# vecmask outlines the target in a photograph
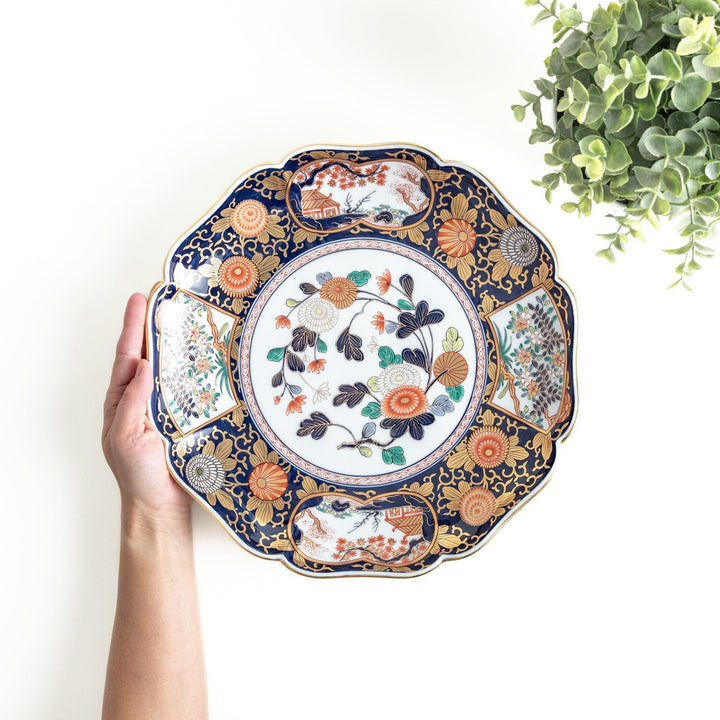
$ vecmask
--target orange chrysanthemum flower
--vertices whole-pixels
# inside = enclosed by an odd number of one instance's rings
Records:
[[[320,297],[332,303],[339,309],[343,309],[351,306],[357,297],[358,289],[356,284],[348,278],[342,277],[332,277],[323,284],[320,290]]]
[[[268,212],[264,204],[256,200],[244,200],[234,208],[230,217],[230,223],[233,229],[242,237],[254,237],[261,233],[267,225],[268,221]]]
[[[390,287],[391,282],[392,280],[390,272],[387,268],[381,275],[376,277],[376,279],[379,289],[380,294],[382,295],[386,293]]]
[[[250,492],[259,499],[265,501],[271,501],[280,498],[286,491],[288,484],[288,480],[287,475],[281,467],[274,463],[265,462],[256,466],[250,474],[248,481]]]
[[[467,255],[474,248],[476,240],[476,233],[472,225],[467,221],[460,218],[454,217],[442,224],[438,231],[437,238],[439,246],[448,256],[455,257],[461,257]]]
[[[248,258],[241,256],[234,256],[224,261],[221,265],[218,271],[219,284],[222,290],[229,296],[238,298],[243,297],[253,292],[257,287],[259,280],[259,271],[256,265]]]
[[[289,415],[293,413],[298,413],[302,412],[302,407],[306,399],[306,395],[298,395],[290,401],[286,409],[286,415]]]
[[[477,487],[469,490],[463,494],[459,501],[459,509],[462,520],[469,525],[477,527],[482,525],[492,518],[496,510],[496,500],[494,495],[489,491],[483,488]]]
[[[381,335],[385,329],[385,320],[384,316],[382,312],[377,312],[373,317],[371,323],[377,330]]]
[[[307,367],[307,371],[310,373],[316,373],[318,374],[325,369],[324,368],[326,361],[325,359],[318,359],[310,362]]]
[[[405,385],[390,390],[383,399],[381,407],[383,413],[387,418],[402,419],[410,418],[425,412],[428,408],[428,400],[423,390],[419,387],[411,385]]]
[[[276,316],[276,329],[284,328],[288,328],[292,325],[288,317],[284,315]]]
[[[468,374],[468,364],[464,357],[459,353],[454,351],[450,351],[440,354],[434,364],[433,371],[439,383],[446,387],[455,387],[461,384],[466,378]]]
[[[507,436],[502,432],[492,427],[484,426],[481,429],[477,430],[470,435],[467,446],[468,452],[474,461],[480,466],[486,468],[492,468],[497,466],[504,462],[507,457],[509,448],[509,442]]]

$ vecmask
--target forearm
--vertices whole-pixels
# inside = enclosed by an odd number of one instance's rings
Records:
[[[141,513],[125,508],[123,513],[117,608],[109,657],[102,720],[163,720],[167,718],[200,720],[207,717],[207,692],[193,556],[191,527],[189,514],[162,521],[146,517]]]

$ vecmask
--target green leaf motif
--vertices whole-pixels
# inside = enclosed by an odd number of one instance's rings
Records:
[[[322,353],[326,353],[327,351],[327,345],[323,340],[318,338],[316,345],[317,350]]]
[[[291,308],[297,306],[300,302],[291,298],[288,298],[285,302],[286,306]]]
[[[398,446],[397,446],[382,449],[382,459],[387,464],[403,465],[406,461],[403,448]]]
[[[696,110],[702,106],[709,96],[712,90],[712,84],[696,73],[689,73],[682,78],[673,88],[671,92],[672,102],[678,110],[685,111],[692,111]]]
[[[460,385],[461,386],[446,387],[446,391],[451,399],[456,402],[460,401],[464,394],[464,388]]]
[[[348,274],[347,276],[356,286],[361,287],[367,284],[372,274],[368,271],[364,270],[362,271],[354,271]]]
[[[368,403],[361,411],[362,415],[371,419],[375,419],[381,416],[381,411],[380,406],[377,402],[373,402]]]
[[[372,456],[372,449],[369,447],[365,446],[361,446],[357,448],[359,452],[362,456],[367,458]]]
[[[720,6],[713,0],[683,0],[682,4],[692,13],[707,15],[716,15],[720,10]]]
[[[452,351],[459,352],[464,346],[464,341],[459,336],[457,329],[452,327],[447,330],[445,338],[442,343],[443,348],[447,353]]]
[[[388,346],[381,346],[378,350],[378,355],[380,359],[379,365],[382,369],[392,364],[397,364],[402,362],[402,357],[398,355]]]
[[[270,350],[267,355],[267,359],[274,362],[278,362],[283,360],[285,354],[286,348],[284,347],[275,348]]]
[[[404,299],[400,299],[398,302],[398,307],[406,311],[410,311],[414,310],[414,306],[411,303]]]
[[[379,379],[377,376],[373,376],[367,380],[367,386],[374,392],[379,392]]]

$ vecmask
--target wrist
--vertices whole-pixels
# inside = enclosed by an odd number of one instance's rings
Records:
[[[166,536],[174,536],[178,538],[191,537],[191,520],[190,507],[172,507],[160,510],[148,507],[136,501],[123,500],[121,508],[121,527],[123,535],[128,538],[156,538]]]

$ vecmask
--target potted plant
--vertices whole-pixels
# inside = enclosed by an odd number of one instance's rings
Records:
[[[613,262],[616,250],[625,251],[629,238],[641,238],[645,222],[659,228],[659,217],[677,218],[680,246],[665,251],[682,257],[673,286],[689,287],[688,280],[704,258],[712,257],[714,250],[705,244],[720,219],[720,46],[717,33],[720,7],[714,0],[630,0],[597,8],[587,22],[575,5],[568,7],[557,1],[525,0],[525,5],[542,7],[534,22],[553,18],[553,49],[546,61],[547,76],[535,81],[536,92],[520,91],[525,103],[512,106],[516,119],[522,122],[529,108],[537,121],[528,141],[552,144],[544,159],[553,169],[535,184],[545,188],[547,201],[562,182],[569,186],[576,199],[562,204],[562,209],[587,217],[596,203],[615,203],[614,231],[600,235],[608,244],[596,254]],[[546,121],[543,109],[544,100],[555,104],[556,122]]]

